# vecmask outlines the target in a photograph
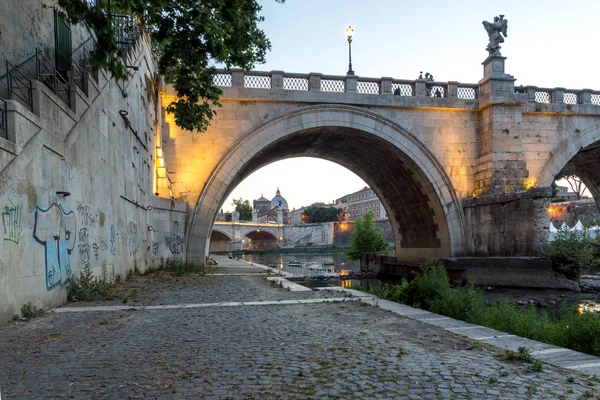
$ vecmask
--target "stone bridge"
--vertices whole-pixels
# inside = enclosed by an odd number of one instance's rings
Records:
[[[284,228],[284,224],[258,223],[237,221],[233,222],[224,222],[216,221],[213,225],[212,231],[213,247],[213,251],[217,252],[256,248],[252,244],[252,240],[263,245],[267,245],[275,247],[280,247],[283,240]]]
[[[186,251],[190,260],[204,260],[214,219],[223,202],[235,187],[254,171],[272,162],[290,157],[309,156],[336,162],[354,172],[372,187],[384,204],[394,231],[397,256],[405,260],[471,255],[502,255],[533,254],[547,237],[549,220],[547,209],[554,177],[565,168],[581,177],[596,199],[600,198],[600,175],[594,173],[600,166],[600,91],[515,86],[515,78],[504,71],[505,58],[491,55],[483,62],[483,77],[477,84],[348,76],[326,76],[318,73],[294,74],[278,71],[264,72],[224,71],[215,78],[223,90],[222,105],[207,132],[201,133],[179,130],[167,114],[163,133],[163,150],[173,195],[185,199],[190,209],[186,225]],[[174,98],[171,90],[166,87],[162,98],[166,105]]]

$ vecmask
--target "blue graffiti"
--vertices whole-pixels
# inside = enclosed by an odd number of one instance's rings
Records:
[[[66,212],[60,204],[55,203],[45,209],[36,205],[34,218],[33,235],[34,240],[45,247],[45,266],[46,288],[49,291],[56,286],[61,284],[65,284],[72,274],[72,270],[70,262],[70,255],[75,246],[76,236],[76,219],[73,211]]]
[[[115,241],[114,225],[111,225],[110,240],[111,243],[110,252],[113,257],[116,253],[116,250],[114,245]]]

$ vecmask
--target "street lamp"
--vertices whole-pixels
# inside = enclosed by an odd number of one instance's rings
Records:
[[[351,55],[351,46],[354,29],[353,30],[352,26],[348,26],[347,30],[346,28],[346,33],[349,46],[349,68],[347,74],[348,75],[354,75],[354,71],[352,70]]]

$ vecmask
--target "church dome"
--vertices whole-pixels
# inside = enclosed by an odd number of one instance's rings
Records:
[[[271,200],[271,208],[281,207],[285,209],[288,209],[288,204],[286,200],[281,196],[279,188],[277,188],[276,196]]]

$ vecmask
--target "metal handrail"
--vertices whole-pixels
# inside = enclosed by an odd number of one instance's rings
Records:
[[[7,84],[8,98],[10,99],[14,96],[32,111],[33,111],[32,81],[18,69],[21,68],[31,61],[35,59],[35,55],[18,66],[13,65],[8,61],[6,61],[7,71],[5,75],[7,80]]]
[[[5,100],[0,99],[1,104],[3,105],[0,109],[0,137],[5,138],[3,139],[8,139],[8,131],[7,110],[7,104]]]
[[[70,99],[70,86],[67,80],[61,75],[47,58],[40,51],[36,50],[37,55],[36,60],[36,79],[42,82],[62,99],[64,100],[66,104],[70,107],[71,104]]]

